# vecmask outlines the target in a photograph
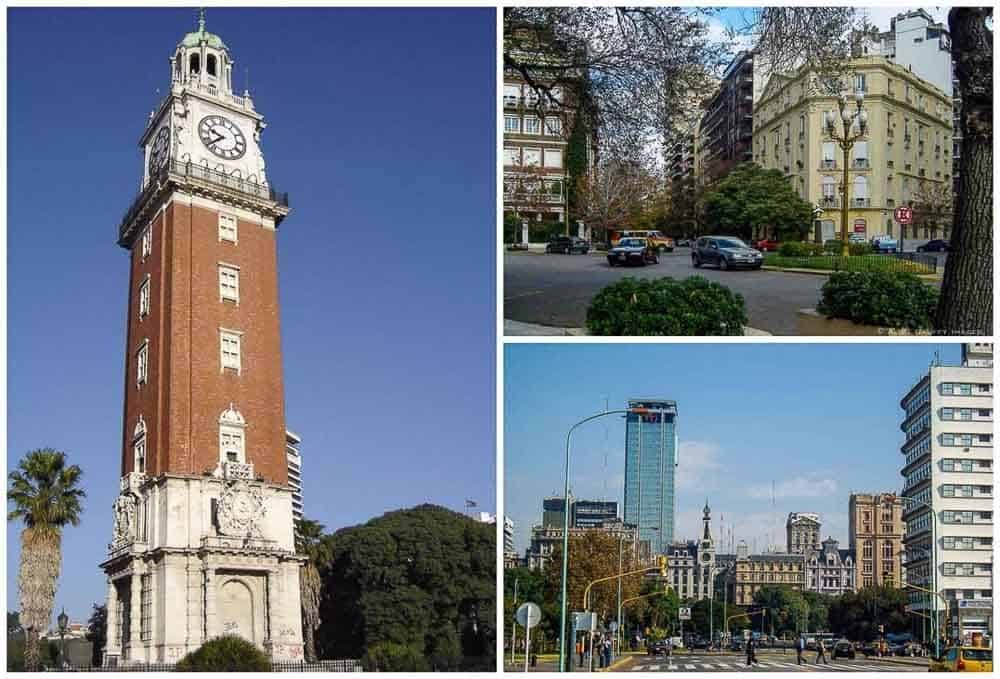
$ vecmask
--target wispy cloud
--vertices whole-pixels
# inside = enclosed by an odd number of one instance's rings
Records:
[[[676,483],[678,490],[705,489],[711,488],[714,484],[710,478],[716,470],[721,469],[721,450],[717,443],[701,441],[680,441],[679,446],[679,462],[677,468]]]
[[[829,478],[817,478],[795,477],[780,481],[773,486],[773,495],[775,499],[794,498],[810,498],[830,496],[837,491],[838,485],[836,480]],[[750,487],[747,492],[750,497],[756,499],[770,499],[772,495],[772,484],[758,484]]]

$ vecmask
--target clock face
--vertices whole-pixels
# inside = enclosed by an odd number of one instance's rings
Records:
[[[151,146],[149,157],[149,166],[150,174],[160,169],[169,157],[169,139],[170,135],[168,127],[164,126],[158,132]]]
[[[202,119],[198,127],[199,137],[205,146],[215,155],[221,158],[231,160],[241,158],[246,152],[246,141],[243,134],[235,123],[220,115],[209,115]]]

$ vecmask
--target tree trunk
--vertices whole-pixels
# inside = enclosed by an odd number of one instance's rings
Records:
[[[59,534],[56,530],[37,527],[24,528],[21,534],[21,553],[18,583],[21,610],[20,619],[25,632],[25,671],[39,671],[41,662],[39,636],[47,630],[50,624],[61,559]]]
[[[310,562],[303,567],[300,579],[300,588],[303,623],[304,656],[307,662],[316,662],[317,658],[315,643],[315,635],[320,623],[319,611],[321,580],[315,565]]]
[[[962,101],[960,121],[963,138],[961,148],[959,190],[956,200],[950,252],[945,269],[940,299],[935,318],[935,331],[940,334],[985,336],[993,333],[993,265],[992,208],[993,204],[992,95],[992,34],[986,26],[986,20],[993,12],[988,8],[955,7],[949,12],[949,26],[952,38],[952,52],[956,67]]]

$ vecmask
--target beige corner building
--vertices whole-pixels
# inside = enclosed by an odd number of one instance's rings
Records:
[[[902,506],[892,493],[852,494],[849,500],[849,544],[855,555],[855,582],[857,587],[888,586],[900,587],[903,581],[902,560],[904,525],[902,517]]]
[[[930,82],[881,56],[857,58],[851,62],[850,106],[854,107],[853,93],[862,91],[868,118],[868,133],[853,145],[849,158],[849,231],[869,238],[878,234],[919,238],[949,237],[950,217],[936,219],[937,226],[908,227],[903,235],[893,217],[895,207],[926,205],[937,213],[950,215],[952,179],[952,98]],[[802,69],[790,75],[773,74],[753,110],[753,160],[762,167],[782,171],[798,195],[821,210],[810,234],[812,240],[823,241],[838,237],[841,229],[841,184],[843,176],[843,152],[823,127],[824,112],[838,112],[838,92],[832,92],[814,72]]]

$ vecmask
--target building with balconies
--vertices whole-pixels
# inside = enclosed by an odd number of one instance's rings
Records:
[[[901,587],[903,582],[902,543],[904,528],[902,506],[892,493],[852,493],[849,499],[849,544],[855,555],[854,564],[854,577],[858,587],[887,586]]]
[[[754,104],[756,97],[754,68],[755,54],[751,51],[743,51],[736,56],[724,72],[718,88],[712,96],[702,104],[704,111],[699,124],[695,150],[697,171],[696,180],[702,184],[710,184],[724,176],[735,165],[752,159],[753,120]]]
[[[903,233],[892,217],[895,207],[937,204],[952,184],[952,96],[905,68],[882,57],[869,56],[851,60],[851,83],[831,82],[804,68],[790,74],[773,74],[754,109],[753,160],[764,168],[781,170],[798,195],[823,211],[814,227],[813,240],[824,241],[839,237],[841,226],[841,189],[845,159],[840,146],[826,131],[823,120],[825,113],[838,111],[837,99],[843,89],[852,97],[849,106],[854,106],[854,93],[862,92],[868,117],[867,133],[855,143],[847,159],[849,188],[848,222],[850,231],[869,237],[881,233],[908,238],[949,238],[950,217],[935,225],[910,226]]]
[[[286,430],[286,457],[288,469],[288,483],[292,490],[292,510],[293,520],[296,525],[304,518],[302,487],[302,467],[299,446],[301,438],[293,432]]]
[[[817,593],[836,596],[855,590],[855,560],[853,551],[849,549],[839,549],[839,542],[831,537],[821,543],[821,550],[810,552],[806,559],[806,589]]]
[[[786,521],[786,549],[788,553],[797,553],[802,554],[820,550],[820,538],[821,524],[819,514],[808,512],[790,512]]]
[[[903,519],[907,527],[903,539],[907,583],[916,587],[941,593],[939,598],[916,588],[908,592],[911,609],[925,615],[936,608],[943,617],[946,608],[940,597],[948,601],[948,637],[965,639],[974,632],[985,632],[990,624],[993,580],[993,376],[992,343],[963,344],[961,365],[952,366],[935,363],[907,392],[899,404],[905,413],[901,426],[903,433],[902,494],[917,501],[904,503]]]

